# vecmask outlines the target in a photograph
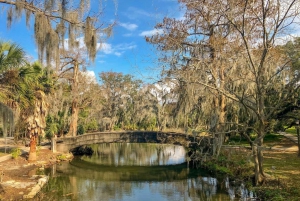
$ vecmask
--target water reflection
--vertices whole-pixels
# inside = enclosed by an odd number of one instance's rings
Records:
[[[176,145],[163,145],[144,143],[105,143],[101,144],[96,144],[91,146],[94,152],[93,156],[83,156],[82,160],[93,163],[98,164],[104,165],[125,166],[150,166],[178,164],[184,163],[185,161],[186,152],[184,147]]]
[[[115,167],[110,169],[105,166],[98,166],[98,169],[85,167],[86,164],[82,166],[76,166],[79,160],[74,163],[63,163],[55,168],[55,175],[52,175],[48,185],[42,191],[47,194],[41,200],[89,200],[126,201],[138,200],[149,201],[186,200],[190,201],[199,200],[218,201],[231,200],[226,192],[221,190],[215,178],[202,176],[206,173],[198,170],[188,170],[185,165],[180,165],[157,167],[153,167],[153,174],[151,170],[144,167],[136,167],[131,170],[125,167]]]
[[[136,144],[116,143],[118,144],[101,144],[93,145],[94,155],[91,157],[86,157],[76,158],[69,162],[62,163],[46,170],[46,174],[50,174],[51,178],[41,194],[36,200],[75,200],[82,201],[80,200],[131,201],[139,200],[148,201],[160,201],[175,200],[192,201],[196,200],[221,201],[231,200],[228,194],[228,188],[224,186],[224,182],[217,182],[217,178],[209,177],[207,173],[198,169],[189,169],[185,162],[185,152],[183,147],[172,145]]]
[[[235,200],[237,193],[240,197],[239,200],[244,201],[251,200],[255,200],[256,196],[253,192],[248,190],[242,182],[239,186],[230,185],[230,183],[228,177],[225,180],[225,186],[229,195],[229,196],[231,200]]]

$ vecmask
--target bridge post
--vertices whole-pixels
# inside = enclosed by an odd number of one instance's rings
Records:
[[[55,134],[55,137],[51,138],[51,149],[53,153],[56,153],[57,149],[57,139]]]

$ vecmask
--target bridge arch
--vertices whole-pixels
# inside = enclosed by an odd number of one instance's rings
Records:
[[[188,135],[180,133],[169,133],[165,132],[149,131],[126,131],[122,132],[101,132],[89,133],[73,137],[68,137],[53,139],[52,144],[52,150],[58,152],[67,153],[71,150],[75,148],[80,146],[101,143],[118,143],[122,142],[131,143],[150,143],[167,144],[171,144],[180,145],[186,147],[195,148],[199,147],[199,148],[207,150],[212,147],[212,138],[208,137],[199,136],[195,137]]]

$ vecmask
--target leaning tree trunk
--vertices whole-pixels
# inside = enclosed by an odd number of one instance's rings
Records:
[[[28,159],[31,162],[36,161],[37,157],[36,151],[36,147],[38,136],[43,136],[45,132],[43,131],[46,127],[46,117],[48,110],[48,105],[45,100],[46,96],[43,91],[37,91],[35,94],[35,101],[33,110],[33,114],[30,115],[26,120],[27,124],[28,124],[27,128],[27,132],[30,138],[30,149]]]
[[[262,153],[263,140],[265,133],[265,128],[264,121],[261,121],[258,130],[257,137],[254,141],[252,147],[253,155],[254,159],[255,177],[255,185],[259,185],[263,183],[265,180],[265,176],[263,166],[263,151]]]

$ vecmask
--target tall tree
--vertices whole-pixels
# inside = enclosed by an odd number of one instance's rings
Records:
[[[100,21],[100,17],[103,13],[103,8],[102,1],[97,2],[90,2],[90,0],[67,1],[65,0],[61,1],[55,0],[33,0],[29,1],[17,0],[0,0],[0,3],[7,12],[7,28],[11,27],[12,23],[25,15],[27,27],[30,25],[30,19],[33,14],[34,18],[34,37],[38,48],[39,58],[42,62],[46,58],[48,65],[52,61],[59,62],[59,46],[64,47],[65,39],[66,35],[68,38],[69,49],[78,46],[77,38],[83,37],[83,44],[85,45],[88,55],[91,60],[94,60],[97,50],[97,43],[100,41],[99,32],[105,35],[110,35],[112,31],[112,27],[114,23],[110,24],[105,24],[105,22]],[[92,10],[90,4],[93,3],[93,8],[98,7],[100,10]]]
[[[19,81],[20,85],[25,85],[27,89],[26,93],[28,94],[23,98],[18,101],[30,102],[29,104],[22,108],[21,113],[21,118],[25,123],[26,131],[27,135],[30,139],[30,148],[28,160],[31,161],[36,161],[36,151],[37,141],[39,136],[44,136],[45,132],[44,131],[46,127],[46,116],[48,112],[49,105],[47,101],[47,95],[52,91],[53,83],[50,79],[51,76],[47,76],[47,69],[43,69],[39,63],[32,63],[34,64],[29,64],[19,69]]]
[[[98,7],[100,9],[91,9],[90,0],[67,1],[49,0],[34,0],[30,1],[16,0],[12,1],[4,0],[0,0],[0,2],[7,11],[7,24],[9,28],[14,20],[21,18],[25,12],[27,26],[30,24],[30,16],[34,14],[34,35],[37,46],[38,47],[39,59],[42,63],[45,59],[49,68],[54,62],[57,70],[60,71],[62,67],[66,67],[73,72],[72,85],[73,97],[72,108],[72,117],[70,127],[70,135],[76,135],[78,116],[78,105],[76,95],[75,96],[78,86],[78,74],[81,62],[78,57],[79,49],[83,48],[91,62],[95,59],[97,50],[102,46],[99,44],[112,34],[112,30],[114,23],[107,23],[100,21],[100,17],[103,13],[104,8],[101,0],[97,2],[92,2],[92,8]],[[69,59],[67,66],[64,62],[61,66],[60,64],[61,58],[61,52],[71,51],[69,50],[78,50],[71,58],[70,55],[64,57],[62,60]],[[65,41],[69,41],[66,46]],[[116,5],[115,1],[112,2]]]
[[[3,130],[4,136],[8,135],[7,131],[8,127],[10,131],[10,136],[14,127],[15,121],[19,118],[13,118],[19,116],[17,104],[17,94],[23,93],[24,91],[20,85],[18,85],[18,81],[16,77],[18,72],[18,68],[25,64],[26,64],[25,55],[24,50],[17,45],[13,43],[0,41],[0,71],[1,75],[0,82],[0,98],[1,106],[0,104],[1,111],[1,115],[0,119],[2,120],[3,126]],[[15,93],[17,91],[20,93]]]
[[[14,70],[20,67],[26,63],[25,54],[25,53],[22,48],[21,49],[18,45],[13,43],[0,41],[0,73],[8,75],[9,71],[10,70]],[[2,76],[2,80],[0,84],[0,98],[1,102],[5,101],[6,95],[8,95],[9,91],[8,87],[9,87],[10,80],[5,78],[5,76]]]
[[[103,72],[99,74],[101,85],[102,90],[104,98],[103,103],[103,110],[104,117],[109,117],[112,121],[112,127],[117,123],[123,124],[127,122],[132,120],[130,116],[129,110],[134,108],[133,101],[134,103],[134,96],[137,92],[140,86],[141,80],[136,80],[130,75],[121,73],[111,72]]]
[[[289,61],[280,49],[276,48],[276,42],[279,36],[285,36],[290,29],[299,27],[296,22],[299,17],[299,1],[294,0],[284,1],[244,1],[226,0],[228,1],[179,0],[186,8],[185,20],[166,19],[155,27],[163,30],[163,34],[146,39],[158,46],[160,50],[168,51],[168,55],[176,55],[175,59],[171,56],[171,67],[175,65],[180,69],[171,69],[170,73],[186,68],[194,73],[195,77],[193,82],[197,83],[211,91],[212,96],[211,100],[216,109],[211,122],[215,122],[212,126],[212,132],[222,132],[226,129],[225,125],[237,124],[242,133],[249,133],[250,130],[255,132],[257,136],[253,142],[246,134],[252,146],[255,166],[255,180],[256,184],[262,183],[265,178],[263,167],[263,155],[262,150],[263,140],[269,128],[269,123],[281,106],[290,98],[294,96],[298,89],[299,74],[288,65]],[[246,117],[243,122],[228,122],[228,115],[226,115],[229,99],[235,106],[233,110],[238,114],[242,111]],[[219,135],[221,140],[223,135]]]

